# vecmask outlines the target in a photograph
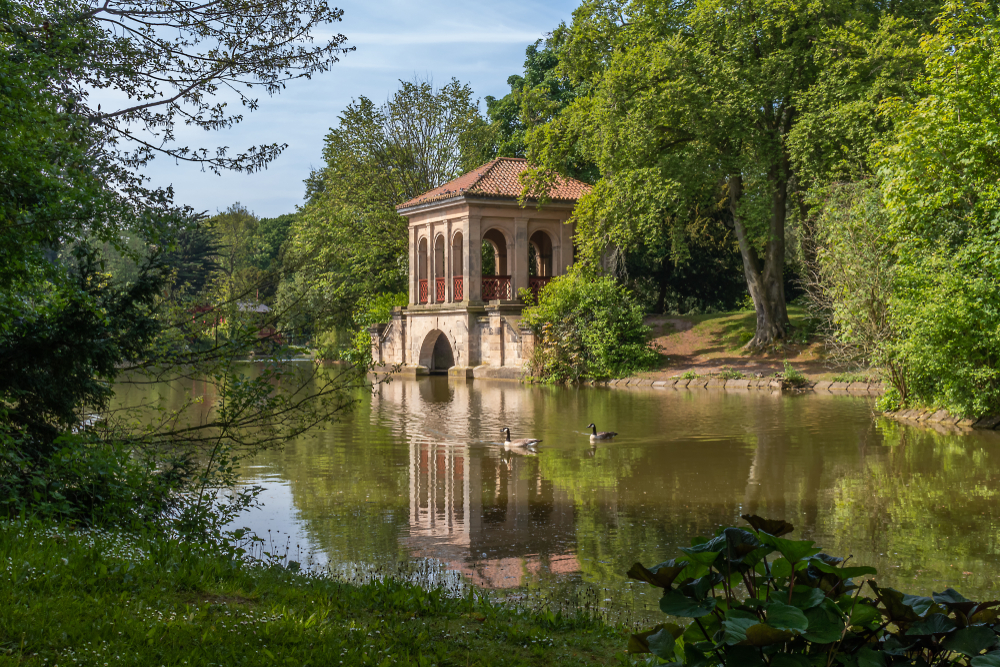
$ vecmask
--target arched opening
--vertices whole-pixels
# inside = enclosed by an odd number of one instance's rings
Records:
[[[456,302],[464,300],[465,289],[463,275],[464,264],[463,261],[463,236],[461,232],[457,232],[452,239],[452,273],[453,279],[452,296],[452,300]]]
[[[529,239],[529,287],[537,299],[539,291],[551,280],[553,263],[553,252],[551,239],[546,232],[540,230],[533,233]]]
[[[529,239],[529,244],[534,256],[529,263],[529,275],[540,277],[552,277],[552,243],[550,237],[546,232],[540,230],[533,233]]]
[[[483,236],[483,263],[482,296],[483,300],[509,300],[513,299],[511,277],[509,271],[507,252],[507,239],[500,230],[494,228],[487,231]],[[493,255],[492,272],[487,271],[490,267],[488,261],[491,250]]]
[[[446,284],[445,261],[445,240],[443,235],[438,235],[435,240],[434,272],[435,280],[435,303],[441,303],[446,301]]]
[[[448,337],[441,330],[434,330],[427,334],[421,347],[420,364],[426,367],[430,373],[435,374],[447,373],[448,369],[455,365],[454,353]]]
[[[426,238],[421,238],[418,247],[418,255],[417,259],[418,269],[418,296],[417,303],[424,304],[428,302],[428,243]]]

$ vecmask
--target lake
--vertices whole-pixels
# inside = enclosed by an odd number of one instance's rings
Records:
[[[735,524],[745,512],[789,521],[797,527],[793,537],[815,540],[826,552],[879,568],[879,583],[926,595],[951,585],[971,598],[997,599],[1000,525],[1000,434],[994,432],[942,433],[875,417],[871,399],[827,394],[781,394],[700,390],[539,387],[499,381],[460,381],[432,377],[415,380],[396,379],[365,395],[349,417],[257,457],[245,471],[246,482],[264,485],[263,507],[244,517],[244,523],[276,546],[290,545],[294,557],[331,568],[382,566],[404,560],[433,564],[483,588],[533,594],[557,601],[589,597],[603,607],[636,611],[655,608],[657,593],[647,585],[629,582],[623,574],[636,560],[649,566],[673,557],[697,535],[709,536],[720,526]],[[500,445],[504,425],[516,438],[541,438],[536,452],[511,451]],[[614,441],[591,444],[586,425],[621,433]],[[160,398],[200,389],[194,384],[158,388]]]

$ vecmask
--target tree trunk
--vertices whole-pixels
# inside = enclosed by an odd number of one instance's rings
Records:
[[[776,166],[769,175],[773,183],[772,208],[763,266],[756,250],[748,237],[745,225],[738,211],[742,193],[742,176],[738,174],[731,175],[728,184],[730,209],[743,262],[748,289],[756,310],[756,326],[754,338],[745,346],[749,349],[760,349],[784,338],[787,332],[788,320],[784,295],[783,274],[785,255],[784,231],[787,201],[787,186],[780,166]]]

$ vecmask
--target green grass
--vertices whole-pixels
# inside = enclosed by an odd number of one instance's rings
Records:
[[[492,603],[479,595],[456,598],[391,579],[359,586],[297,572],[282,566],[250,565],[210,549],[155,535],[138,537],[98,532],[78,532],[14,523],[0,524],[0,665],[140,665],[144,666],[203,665],[367,665],[386,667],[397,665],[512,665],[550,666],[625,663],[626,634],[586,615],[521,610]]]

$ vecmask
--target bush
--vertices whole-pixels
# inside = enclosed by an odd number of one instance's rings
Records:
[[[926,598],[879,586],[873,578],[857,584],[855,578],[877,574],[875,567],[846,567],[846,560],[819,552],[812,541],[782,538],[795,529],[790,523],[744,515],[752,529],[721,528],[712,539],[695,538],[690,547],[680,549],[687,558],[665,562],[648,569],[637,562],[626,574],[664,590],[659,606],[667,616],[693,619],[686,627],[670,622],[630,637],[630,653],[651,653],[674,666],[785,667],[807,666],[966,665],[988,667],[1000,664],[1000,642],[997,635],[998,601],[979,603],[967,599],[951,588]]]
[[[555,278],[540,292],[538,304],[524,309],[522,323],[534,332],[537,342],[530,361],[532,376],[543,381],[552,382],[578,381],[583,378],[602,379],[625,376],[648,369],[656,359],[656,353],[647,346],[649,330],[643,323],[643,311],[631,292],[610,277],[591,278],[577,270]]]

